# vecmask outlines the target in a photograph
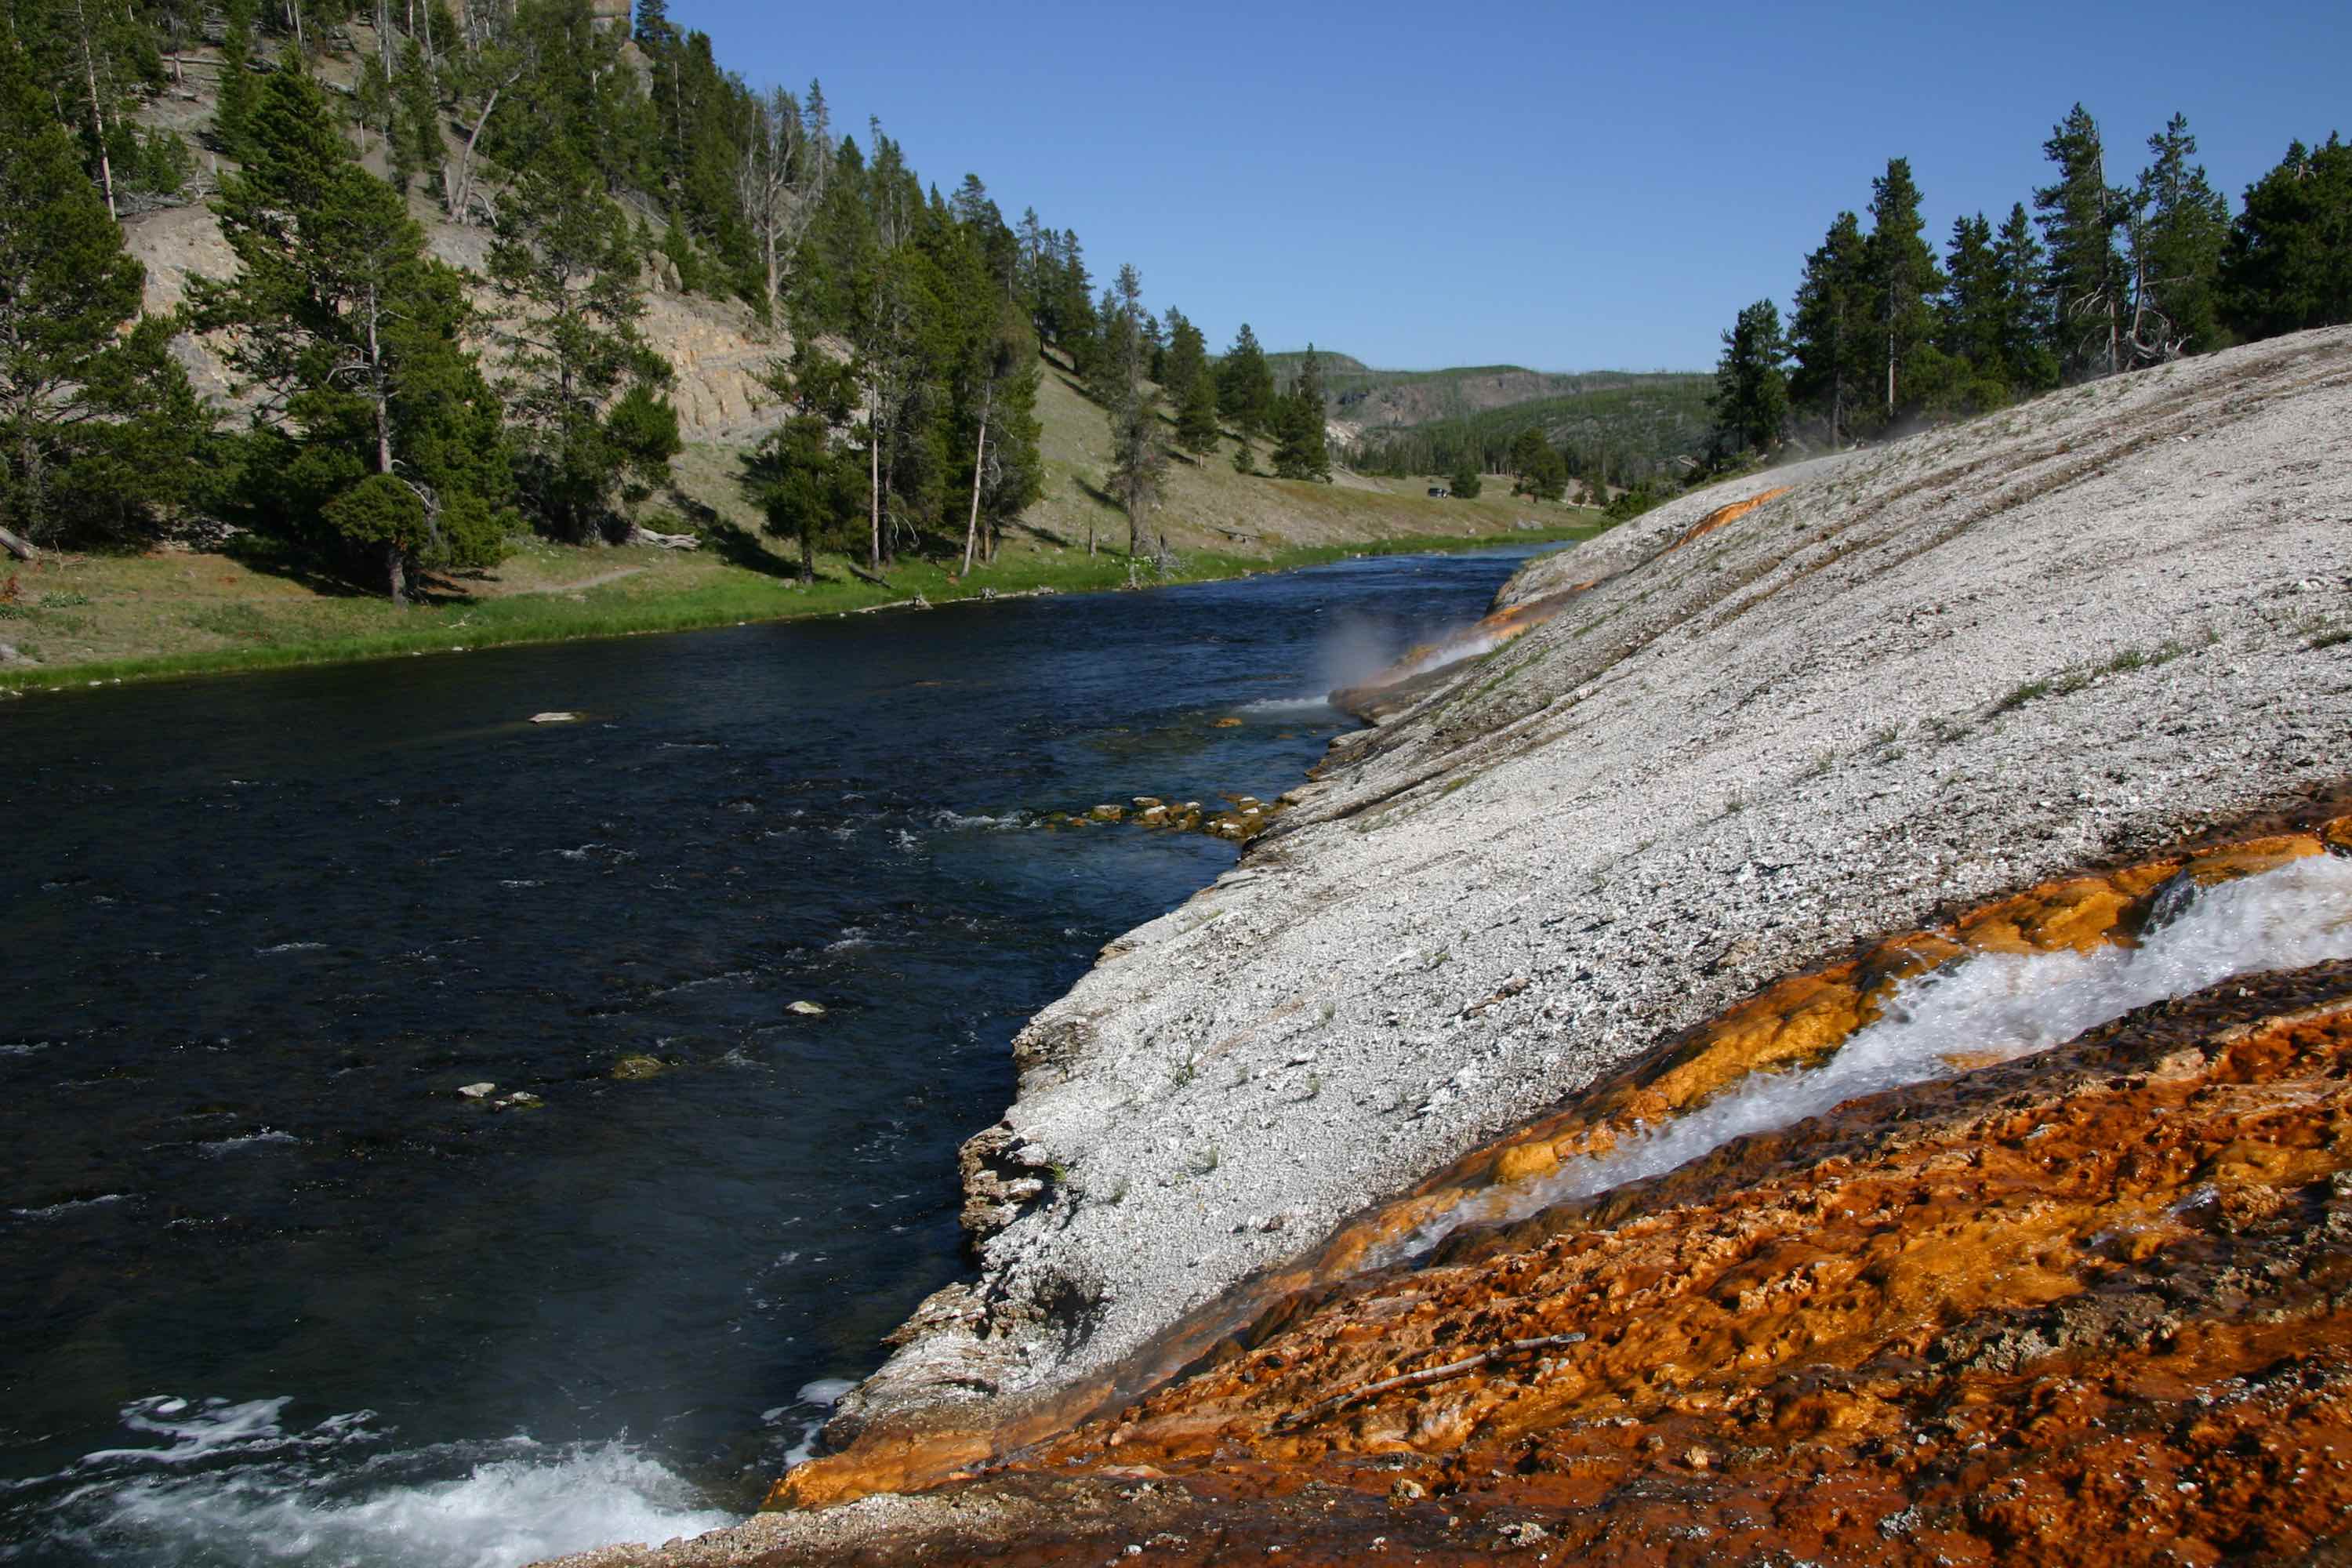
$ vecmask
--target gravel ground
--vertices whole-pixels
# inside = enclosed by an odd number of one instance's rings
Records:
[[[2289,800],[2352,770],[2352,330],[2305,333],[2064,392],[1962,426],[1713,488],[1523,572],[1506,600],[1601,580],[1556,617],[1378,730],[1341,739],[1318,780],[1216,886],[1127,936],[1018,1039],[1019,1100],[966,1151],[967,1216],[986,1233],[980,1281],[934,1296],[889,1363],[846,1401],[830,1436],[994,1426],[1133,1353],[1183,1313],[1318,1240],[1343,1216],[1415,1181],[1773,978],[1838,957],[1856,940]],[[1792,489],[1714,531],[1685,539],[1712,509],[1779,484]]]

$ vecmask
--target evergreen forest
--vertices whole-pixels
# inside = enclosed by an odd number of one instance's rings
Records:
[[[2077,102],[2042,144],[2050,178],[1997,220],[1980,212],[1956,218],[1939,250],[1926,233],[1921,190],[1907,159],[1892,157],[1873,184],[1865,215],[1840,211],[1809,256],[1787,313],[1768,298],[1744,308],[1727,331],[1709,397],[1712,458],[1720,466],[1752,462],[1792,442],[1822,449],[1999,408],[2047,390],[2294,331],[2352,321],[2352,147],[2332,132],[2324,143],[2292,142],[2278,163],[2246,189],[2235,211],[2207,177],[2189,121],[2178,113],[2146,140],[2145,163],[2126,182],[2097,121]]]
[[[642,330],[650,290],[740,302],[779,345],[763,380],[769,426],[741,455],[734,483],[809,578],[818,548],[851,553],[877,574],[913,550],[983,566],[1041,486],[1037,387],[1050,370],[1101,405],[1116,448],[1100,479],[1128,524],[1086,546],[1165,556],[1155,515],[1168,463],[1239,437],[1238,470],[1328,480],[1319,384],[1312,373],[1279,393],[1249,327],[1219,356],[1178,309],[1152,310],[1132,265],[1097,289],[1076,234],[1027,210],[1010,222],[976,174],[945,190],[920,178],[878,121],[850,135],[835,124],[822,88],[757,89],[718,63],[709,37],[672,23],[664,0],[640,0],[633,14],[574,0],[0,0],[0,544],[23,560],[51,547],[131,546],[198,516],[274,539],[329,573],[404,602],[419,573],[485,566],[528,535],[572,544],[644,537],[682,446],[670,367]],[[143,268],[124,247],[124,217],[201,203],[215,216],[235,268],[194,276],[175,310],[145,310]],[[226,397],[200,397],[174,342],[200,333],[233,378]],[[155,106],[207,104],[199,124],[173,129]]]

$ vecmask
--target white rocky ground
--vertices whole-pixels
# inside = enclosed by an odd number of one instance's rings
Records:
[[[892,1361],[847,1402],[840,1432],[921,1412],[973,1428],[1125,1357],[1189,1309],[1321,1238],[1337,1223],[1773,978],[1840,955],[1854,940],[2286,800],[2352,772],[2352,329],[2282,339],[2066,392],[1958,427],[1712,489],[1529,569],[1505,592],[1515,600],[1605,577],[1557,617],[1380,730],[1350,738],[1234,874],[1107,949],[1102,963],[1023,1034],[1020,1100],[966,1154],[973,1213],[992,1226],[980,1281],[935,1296]],[[693,1562],[829,1541],[923,1504],[880,1500],[695,1548]],[[1792,492],[1675,548],[1710,509],[1781,483]]]
[[[1111,944],[1099,966],[1023,1034],[1019,1101],[966,1153],[976,1212],[992,1211],[982,1279],[933,1299],[918,1336],[846,1404],[842,1433],[887,1412],[1011,1400],[1108,1366],[1234,1280],[1310,1246],[1344,1215],[1411,1183],[1771,978],[1836,956],[1854,940],[2252,809],[2352,771],[2352,642],[2327,643],[2352,630],[2352,330],[2283,339],[2064,392],[1958,427],[1713,488],[1529,568],[1504,592],[1513,601],[1607,576],[1563,613],[1381,730],[1351,738],[1240,868],[1181,907]],[[1791,492],[1681,548],[1671,548],[1709,510],[1779,484]],[[1526,988],[1474,1016],[1464,1009],[1523,979]]]

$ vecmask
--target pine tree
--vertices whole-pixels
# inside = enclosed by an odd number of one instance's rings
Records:
[[[1504,463],[1515,478],[1514,493],[1526,495],[1538,500],[1558,500],[1564,496],[1567,479],[1566,462],[1538,428],[1529,427],[1520,430],[1512,439]]]
[[[970,501],[962,567],[968,574],[976,550],[992,562],[1003,523],[1016,516],[1042,493],[1043,470],[1037,448],[1039,427],[1034,410],[1038,379],[1036,342],[1018,301],[991,290],[978,302],[985,309],[984,326],[975,343],[969,380],[979,391]]]
[[[1239,431],[1245,443],[1259,441],[1267,436],[1275,413],[1275,385],[1271,371],[1250,325],[1244,321],[1227,353],[1216,368],[1219,410],[1223,418]]]
[[[1213,377],[1203,370],[1192,381],[1177,410],[1176,443],[1184,450],[1200,457],[1213,453],[1221,437],[1215,386]]]
[[[1113,288],[1106,291],[1100,315],[1104,327],[1104,347],[1097,371],[1097,386],[1109,412],[1113,458],[1107,487],[1127,515],[1129,526],[1128,552],[1130,558],[1140,556],[1146,521],[1158,505],[1169,459],[1160,433],[1160,418],[1158,392],[1146,378],[1148,345],[1139,272],[1131,265],[1122,265]],[[1158,553],[1166,553],[1163,539]]]
[[[1787,354],[1778,308],[1769,300],[1761,300],[1740,310],[1734,328],[1722,333],[1723,351],[1717,368],[1710,401],[1717,450],[1727,453],[1769,452],[1780,442],[1789,412],[1789,395],[1784,363]]]
[[[2247,189],[2242,211],[2228,235],[2221,268],[2221,288],[2226,321],[2242,337],[2255,338],[2352,321],[2352,146],[2332,133],[2325,144],[2311,149],[2295,141],[2279,163]]]
[[[404,192],[413,174],[436,174],[442,167],[443,152],[438,90],[432,69],[417,42],[412,38],[403,45],[399,65],[391,83],[393,98],[390,130],[397,174],[394,184]]]
[[[506,395],[518,426],[518,478],[530,505],[559,537],[575,541],[621,531],[613,506],[625,483],[647,488],[667,478],[669,458],[680,448],[675,415],[658,391],[669,379],[668,366],[646,346],[635,326],[644,308],[636,289],[642,263],[626,219],[586,163],[551,154],[549,163],[525,172],[501,208],[488,259],[489,279],[504,303],[499,331],[508,345]]]
[[[1181,410],[1190,401],[1196,384],[1208,376],[1209,367],[1205,339],[1199,328],[1172,306],[1167,310],[1164,331],[1166,348],[1159,380],[1170,403]]]
[[[60,539],[120,537],[155,506],[177,500],[196,443],[211,423],[167,348],[178,321],[140,315],[143,269],[123,248],[121,232],[84,175],[74,140],[50,117],[19,47],[0,37],[0,545],[17,554]]]
[[[1991,226],[1981,213],[1955,218],[1947,246],[1946,264],[1947,288],[1938,308],[1937,346],[1948,356],[1969,362],[1971,366],[1997,372],[2000,364],[2000,289]]]
[[[1874,325],[1874,392],[1883,391],[1883,414],[1891,422],[1901,405],[1903,369],[1922,351],[1931,347],[1934,330],[1933,299],[1943,284],[1932,250],[1924,238],[1919,193],[1906,158],[1890,159],[1885,175],[1874,181],[1873,227],[1865,250]]]
[[[1463,499],[1477,499],[1483,491],[1483,479],[1475,462],[1465,457],[1454,465],[1447,488],[1452,495]]]
[[[1310,342],[1300,364],[1298,375],[1291,390],[1278,401],[1276,415],[1276,444],[1272,459],[1276,477],[1328,481],[1332,472],[1328,448],[1326,397],[1318,357]]]
[[[2133,302],[2127,345],[2136,363],[2155,363],[2189,351],[2207,351],[2225,345],[2217,295],[2221,258],[2230,227],[2227,201],[2211,188],[2202,166],[2192,163],[2198,146],[2184,117],[2175,113],[2163,131],[2148,139],[2152,163],[2140,175],[2129,203],[2126,223]]]
[[[1079,240],[1074,230],[1064,229],[1056,245],[1046,308],[1038,330],[1042,339],[1063,352],[1080,378],[1089,377],[1093,370],[1100,331],[1090,292],[1091,283]]]
[[[226,0],[225,37],[218,72],[218,82],[210,140],[216,150],[241,162],[247,156],[249,129],[258,92],[252,68],[256,0]]]
[[[2034,192],[2035,208],[2049,254],[2047,274],[2051,317],[2059,337],[2062,363],[2066,370],[2086,374],[2116,374],[2124,365],[2123,319],[2126,271],[2115,240],[2124,208],[2123,194],[2106,184],[2099,127],[2079,102],[2043,145],[2045,157],[2058,167],[2059,180]]]
[[[1862,395],[1866,376],[1867,312],[1866,245],[1856,215],[1843,211],[1832,226],[1822,246],[1808,257],[1791,321],[1790,346],[1798,364],[1790,381],[1792,399],[1825,417],[1832,447],[1848,436],[1854,405]]]
[[[1994,262],[1999,304],[1998,341],[2001,375],[2014,395],[2030,395],[2056,386],[2060,373],[2046,308],[2049,292],[2046,257],[2022,204],[2015,204],[1994,241]]]
[[[765,384],[783,399],[790,415],[742,459],[738,481],[747,500],[761,509],[769,533],[798,542],[800,582],[805,587],[814,582],[814,553],[820,542],[837,542],[842,525],[862,510],[865,461],[840,436],[851,419],[858,391],[849,366],[835,361],[803,339],[789,365],[772,366]]]
[[[498,405],[460,338],[469,317],[460,276],[424,255],[424,236],[392,189],[356,164],[319,87],[291,60],[261,86],[248,129],[247,170],[224,176],[216,211],[241,270],[231,283],[192,279],[200,326],[233,330],[227,359],[235,371],[279,392],[264,408],[256,447],[276,512],[298,531],[323,521],[329,548],[372,562],[397,605],[405,605],[409,577],[420,566],[483,564],[497,559],[504,545],[508,481]]]

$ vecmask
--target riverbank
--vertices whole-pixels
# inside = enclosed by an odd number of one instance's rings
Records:
[[[1024,594],[1095,592],[1224,579],[1368,555],[1583,540],[1609,526],[1598,513],[1579,511],[1540,529],[1466,537],[1392,530],[1357,540],[1277,545],[1260,553],[1184,551],[1169,572],[1107,552],[1016,546],[964,577],[952,563],[908,558],[876,583],[856,575],[841,556],[821,557],[817,583],[803,589],[793,577],[797,564],[749,534],[722,534],[694,552],[642,545],[586,552],[528,541],[499,569],[431,580],[422,601],[407,610],[309,576],[268,549],[115,556],[53,555],[0,576],[16,593],[0,600],[0,640],[20,657],[0,660],[0,694],[58,691],[149,679],[227,673],[897,609]]]
[[[1348,736],[1234,874],[1107,948],[1100,964],[1016,1040],[1020,1098],[964,1159],[980,1279],[940,1292],[899,1333],[893,1360],[845,1402],[827,1437],[844,1449],[788,1477],[779,1501],[811,1505],[928,1488],[1120,1405],[1177,1369],[1154,1354],[1175,1324],[1213,1319],[1244,1279],[1295,1268],[1304,1309],[1377,1253],[1316,1258],[1348,1217],[1469,1161],[1479,1186],[1542,1180],[1564,1156],[1551,1140],[1474,1152],[1638,1062],[1656,1060],[1773,983],[1828,969],[1866,947],[2082,870],[2155,858],[2190,835],[2319,795],[2340,783],[2352,700],[2352,331],[2298,335],[2063,392],[1967,425],[1698,492],[1518,575],[1503,603],[1563,598],[1549,622],[1465,668],[1379,729]],[[881,1540],[990,1550],[970,1521],[1019,1518],[1029,1482],[1011,1479],[773,1520],[676,1561],[813,1560]],[[1208,1418],[1184,1438],[1188,1480],[1120,1466],[1115,1422],[1088,1462],[1108,1488],[1212,1513],[1227,1426]],[[1439,1414],[1365,1437],[1373,1465],[1344,1489],[1377,1516],[1381,1466],[1454,1449],[1484,1429]],[[1310,1398],[1425,1370],[1423,1356],[1376,1353],[1438,1286],[1433,1277],[1346,1331],[1375,1352]],[[1811,1062],[1861,1018],[1812,997],[1763,1028],[1785,1061]],[[1986,1321],[2097,1289],[2098,1269],[1996,1280]],[[1902,1545],[1860,1516],[1825,1521],[1821,1556],[1872,1562]],[[1669,1396],[1724,1371],[1703,1346],[1625,1372]],[[2090,1341],[2014,1340],[2018,1373],[2059,1377]],[[2346,1339],[2327,1316],[2298,1319],[2305,1351],[2340,1359]],[[1253,1417],[1287,1423],[1308,1410],[1269,1385]],[[2119,894],[2078,919],[2105,931],[2131,901]],[[1968,1223],[1989,1226],[1994,1194],[1975,1191]],[[1659,1529],[1720,1526],[1669,1508]],[[1725,517],[1729,503],[1782,487],[1786,494]],[[2000,1080],[1960,1079],[1964,1103]],[[2233,1377],[2218,1352],[2198,1376]],[[1530,1375],[1497,1366],[1472,1385]]]

